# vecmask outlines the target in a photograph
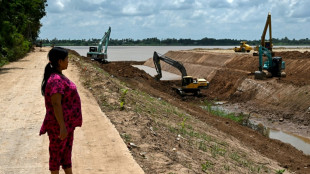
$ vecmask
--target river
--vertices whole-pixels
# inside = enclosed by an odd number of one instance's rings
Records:
[[[211,49],[216,48],[227,49],[231,49],[235,46],[109,46],[107,51],[108,55],[108,61],[145,61],[153,56],[154,51],[155,51],[161,54],[165,54],[167,52],[171,50],[188,50],[196,48],[200,48]],[[86,56],[86,55],[89,50],[89,46],[64,46],[64,47],[69,49],[74,50],[80,54],[82,56]]]
[[[171,50],[173,51],[178,50],[189,50],[197,48],[210,49],[232,49],[236,46],[109,46],[107,51],[108,55],[108,61],[145,61],[153,56],[154,51],[155,51],[161,54],[165,54],[167,52]],[[86,55],[89,50],[89,46],[64,46],[64,47],[69,49],[74,50],[80,54],[82,56],[86,56]],[[303,48],[306,46],[275,46],[274,48],[280,47],[283,48]]]

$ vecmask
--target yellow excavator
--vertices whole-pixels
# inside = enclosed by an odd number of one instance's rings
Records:
[[[274,52],[272,50],[273,46],[272,41],[272,35],[271,18],[271,14],[269,11],[267,18],[263,32],[261,38],[261,43],[260,45],[265,48],[266,48],[270,51],[272,56],[274,56]],[[259,55],[258,51],[259,53],[259,46],[256,46],[254,49],[255,52],[253,54],[254,56],[258,56]],[[267,41],[266,42],[265,37],[267,33],[268,27],[269,29],[269,41]]]
[[[241,44],[240,47],[235,47],[234,50],[236,52],[250,52],[253,48],[249,45],[245,42],[247,41],[241,41],[240,44]]]
[[[190,76],[188,76],[185,68],[181,63],[170,58],[164,55],[159,54],[155,51],[153,55],[153,60],[155,67],[156,70],[158,74],[155,77],[156,80],[160,80],[162,76],[162,74],[160,62],[161,60],[172,66],[176,68],[181,72],[182,76],[182,83],[181,87],[176,87],[174,88],[179,95],[183,96],[188,93],[192,93],[195,95],[200,96],[201,94],[201,89],[207,89],[209,86],[209,82],[206,80],[202,78],[197,78]]]

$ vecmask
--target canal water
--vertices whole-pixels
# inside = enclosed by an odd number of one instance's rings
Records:
[[[272,139],[276,139],[281,141],[285,143],[291,144],[293,146],[297,149],[303,151],[304,154],[310,155],[310,139],[308,138],[297,135],[290,132],[283,131],[274,129],[272,129],[264,125],[259,121],[255,120],[255,116],[254,118],[249,118],[243,125],[257,131],[265,136],[266,136]],[[227,103],[225,102],[216,102],[214,106],[211,107],[212,110],[219,110],[224,112],[225,113],[235,113],[229,108],[224,106],[223,104]]]
[[[310,139],[303,137],[287,132],[285,132],[277,130],[270,130],[269,137],[273,139],[277,139],[282,141],[283,142],[291,144],[291,145],[300,150],[304,152],[305,154],[310,155]]]

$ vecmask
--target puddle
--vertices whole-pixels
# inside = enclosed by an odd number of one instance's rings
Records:
[[[261,123],[257,121],[254,120],[256,119],[250,119],[243,122],[243,125],[257,131],[265,136],[266,136],[272,139],[276,139],[281,141],[285,143],[291,144],[293,146],[297,149],[303,151],[304,154],[310,155],[310,139],[305,137],[299,136],[292,133],[280,131],[279,130],[271,129],[265,126]],[[212,111],[213,110],[219,110],[224,112],[228,114],[233,113],[231,109],[225,108],[226,107],[222,105],[221,106],[222,102],[219,102],[220,105],[211,106]],[[201,107],[204,108],[206,107]]]
[[[281,131],[275,130],[270,130],[269,137],[269,138],[276,139],[277,139],[283,142],[288,143],[295,147],[295,148],[300,150],[304,152],[305,154],[310,155],[310,139],[303,137]]]
[[[293,146],[297,149],[303,151],[304,154],[310,155],[310,139],[309,139],[305,137],[299,136],[289,132],[284,132],[279,130],[271,129],[269,128],[264,126],[263,124],[255,122],[255,120],[249,120],[248,122],[244,123],[244,127],[245,126],[252,128],[252,129],[257,131],[265,136],[266,136],[272,139],[276,139],[281,141],[285,143],[291,144]]]

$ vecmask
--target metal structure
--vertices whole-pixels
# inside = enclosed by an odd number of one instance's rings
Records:
[[[286,73],[284,72],[285,68],[285,63],[282,59],[282,57],[272,57],[272,54],[270,50],[262,46],[259,46],[259,71],[255,71],[255,78],[258,79],[263,79],[267,77],[286,77]],[[264,54],[267,58],[267,59],[263,64],[263,58]]]
[[[261,38],[261,46],[265,47],[266,48],[271,51],[272,51],[273,44],[272,43],[272,34],[271,19],[271,13],[268,13],[267,19],[265,25]],[[269,29],[269,41],[266,41],[265,38],[267,31],[268,27]]]
[[[110,37],[111,29],[111,27],[109,27],[109,28],[100,41],[97,47],[89,47],[89,52],[87,52],[87,57],[89,57],[95,60],[103,62],[107,62],[107,58],[108,58],[107,54],[107,50]],[[105,43],[104,53],[103,51],[103,43]]]
[[[272,40],[272,34],[271,17],[271,13],[269,12],[267,17],[265,25],[261,38],[261,43],[260,45],[266,48],[271,51],[272,56],[274,56],[274,52],[272,52],[273,45]],[[259,46],[255,46],[257,47],[253,50],[258,51],[252,54],[255,56],[259,55],[258,54],[257,52],[259,51]],[[269,39],[267,42],[265,38],[268,30],[269,28]]]
[[[192,93],[195,95],[201,95],[201,93],[200,89],[207,89],[209,85],[209,82],[204,79],[197,78],[191,77],[193,76],[188,76],[185,68],[181,63],[170,58],[166,56],[162,55],[160,55],[155,51],[153,55],[153,60],[155,67],[156,70],[158,74],[155,77],[156,80],[160,80],[162,76],[162,72],[161,68],[160,61],[163,61],[172,66],[176,68],[181,72],[182,76],[182,87],[180,88],[175,88],[176,92],[182,96],[186,94],[187,93]]]

